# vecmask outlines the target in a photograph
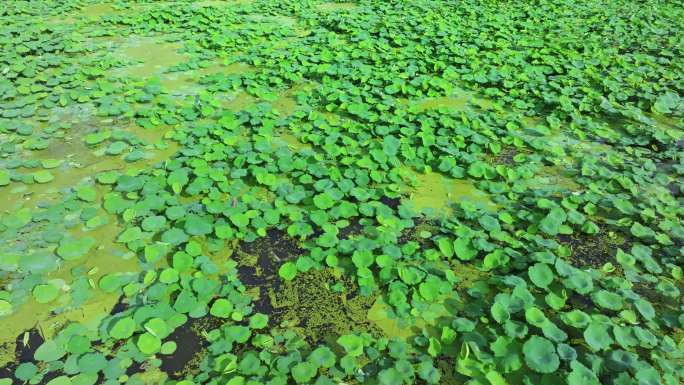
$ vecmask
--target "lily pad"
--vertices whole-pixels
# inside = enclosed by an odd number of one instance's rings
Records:
[[[59,288],[58,288],[52,284],[41,284],[35,286],[32,291],[33,295],[35,299],[38,303],[46,303],[50,302],[54,300],[58,297],[59,293]]]
[[[50,172],[46,170],[40,170],[33,173],[33,178],[36,183],[44,184],[54,180],[54,175]]]
[[[76,260],[81,258],[87,254],[96,243],[96,239],[89,237],[77,238],[79,239],[71,238],[63,238],[60,242],[56,250],[57,255],[66,260]]]

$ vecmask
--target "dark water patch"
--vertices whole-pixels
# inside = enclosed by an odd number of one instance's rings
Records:
[[[591,312],[595,307],[592,300],[587,296],[576,293],[572,293],[568,298],[567,302],[568,302],[572,309],[576,309],[581,310],[587,312]]]
[[[13,383],[19,384],[24,382],[16,378],[14,373],[19,365],[23,363],[34,362],[34,355],[36,351],[45,341],[38,329],[34,328],[26,332],[28,336],[25,341],[24,333],[20,334],[16,339],[14,343],[14,357],[15,361],[8,364],[0,369],[0,378],[8,378],[12,379]],[[58,376],[59,372],[48,372],[35,384],[40,385],[48,384],[47,383]],[[7,342],[0,347],[0,350],[11,349],[11,343]]]
[[[258,239],[252,242],[242,242],[239,249],[243,253],[257,257],[257,262],[263,273],[267,276],[277,274],[277,270],[284,261],[293,259],[305,253],[304,250],[300,248],[298,242],[288,236],[285,232],[276,229],[272,229],[267,231],[266,237]]]
[[[498,154],[494,154],[487,158],[489,163],[496,165],[507,165],[509,166],[515,164],[514,157],[518,154],[518,150],[512,146],[504,146]]]
[[[177,348],[173,354],[165,355],[159,355],[161,362],[159,369],[171,379],[176,380],[184,377],[189,373],[198,371],[202,359],[210,342],[203,337],[203,333],[221,327],[225,321],[216,317],[208,316],[199,318],[191,318],[183,325],[175,329],[164,341],[172,341],[177,344]],[[149,368],[149,361],[135,362],[127,368],[126,375],[131,376],[137,373],[145,373]]]
[[[341,239],[349,239],[349,238],[363,233],[364,226],[360,222],[358,218],[354,218],[349,225],[339,230],[338,238]]]
[[[172,379],[178,379],[184,376],[187,371],[193,369],[188,367],[201,353],[208,346],[208,342],[205,338],[201,336],[201,331],[209,330],[218,325],[218,320],[211,317],[205,317],[197,319],[191,319],[183,325],[175,329],[164,341],[174,341],[177,345],[177,349],[172,355],[161,355],[161,364],[160,369]]]
[[[615,257],[618,245],[615,240],[610,238],[605,230],[601,229],[597,234],[591,235],[583,233],[578,233],[567,235],[558,235],[558,241],[563,245],[570,247],[572,253],[569,261],[576,267],[583,268],[589,267],[599,269],[607,263],[611,263],[616,264]]]
[[[267,232],[266,236],[251,242],[243,242],[239,246],[236,254],[238,275],[242,283],[250,289],[255,289],[259,295],[253,301],[254,311],[269,315],[269,326],[273,327],[279,323],[279,319],[275,316],[275,312],[268,294],[269,290],[279,291],[282,283],[277,271],[283,263],[289,260],[293,260],[305,253],[296,240],[292,239],[284,231],[273,229]]]
[[[679,198],[683,196],[682,185],[678,183],[673,182],[669,184],[668,183],[667,188],[670,192],[674,198]]]
[[[128,309],[129,304],[125,296],[121,296],[110,312],[111,316],[116,314],[121,313]]]
[[[404,229],[399,237],[398,244],[402,245],[408,242],[413,241],[419,243],[422,249],[432,247],[432,243],[431,237],[424,238],[420,236],[420,232],[427,231],[434,235],[439,228],[439,221],[425,217],[414,218],[414,226]]]
[[[459,385],[465,383],[468,379],[460,378],[456,377],[463,377],[454,370],[456,366],[456,362],[455,358],[443,355],[441,355],[435,358],[434,365],[440,373],[440,385]]]
[[[395,210],[400,206],[401,200],[400,198],[392,198],[385,196],[380,197],[380,202],[389,207]]]

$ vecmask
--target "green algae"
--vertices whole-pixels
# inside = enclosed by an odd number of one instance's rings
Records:
[[[333,2],[327,2],[325,3],[320,3],[315,6],[317,10],[325,12],[329,12],[341,10],[352,10],[358,7],[358,5],[354,3],[348,2],[341,2],[337,3]]]
[[[0,332],[0,340],[9,341],[23,332],[34,327],[38,327],[46,338],[50,338],[57,331],[68,322],[77,321],[83,324],[96,327],[104,316],[108,315],[112,308],[119,301],[119,293],[107,293],[100,290],[93,290],[89,299],[84,303],[75,308],[70,306],[70,291],[68,283],[62,296],[65,301],[62,306],[63,310],[57,313],[53,312],[54,304],[47,303],[43,304],[37,303],[32,297],[28,298],[27,302],[15,307],[14,312],[5,318],[9,323],[7,328],[3,328]],[[137,259],[134,254],[115,242],[115,238],[123,230],[116,224],[115,220],[94,230],[75,230],[70,234],[75,237],[90,236],[98,239],[98,246],[83,260],[65,262],[56,270],[45,275],[45,279],[60,279],[69,283],[81,275],[75,271],[86,271],[88,280],[94,283],[104,276],[112,273],[125,274],[137,274],[142,271]]]
[[[295,151],[298,151],[304,149],[312,149],[311,145],[306,143],[302,143],[297,136],[287,132],[283,132],[276,137],[289,147]]]
[[[228,6],[235,5],[249,4],[253,0],[203,0],[201,1],[193,2],[192,5],[199,8],[206,7],[224,7]]]
[[[164,90],[170,94],[179,95],[184,95],[197,93],[203,89],[198,83],[199,79],[205,76],[219,74],[227,75],[234,74],[242,74],[253,71],[254,67],[248,64],[240,62],[232,63],[227,65],[218,60],[214,60],[204,67],[193,70],[188,70],[176,72],[165,72],[160,77],[160,82]]]
[[[464,201],[480,204],[489,208],[493,208],[497,206],[490,200],[488,194],[478,189],[471,180],[463,179],[455,179],[446,177],[439,173],[433,172],[424,174],[412,172],[408,178],[410,185],[404,188],[404,192],[409,195],[409,200],[418,210],[431,210],[434,212],[443,212],[449,209],[451,205]]]
[[[541,190],[558,191],[580,191],[584,189],[580,184],[575,181],[573,173],[569,171],[561,165],[556,165],[554,166],[542,166],[535,176],[519,183],[522,186],[526,186],[530,188],[536,188]]]
[[[311,341],[321,341],[333,339],[340,335],[364,331],[378,334],[379,330],[368,320],[367,315],[373,304],[374,298],[360,295],[355,284],[347,279],[338,277],[330,268],[322,270],[312,270],[298,275],[296,280],[289,282],[282,282],[278,288],[269,287],[263,289],[268,291],[274,316],[279,320],[281,326],[288,326],[300,331],[301,335]],[[332,290],[338,287],[338,292]]]
[[[394,337],[405,340],[416,335],[420,332],[420,328],[416,325],[411,323],[407,320],[397,318],[392,312],[392,308],[381,299],[377,299],[370,308],[367,313],[367,319],[380,329],[385,336],[392,339]]]
[[[446,96],[432,97],[415,100],[402,100],[403,103],[407,103],[411,111],[415,113],[422,112],[428,110],[434,110],[443,109],[455,111],[463,111],[470,106],[476,106],[484,109],[488,109],[494,107],[494,102],[488,99],[482,97],[470,91],[467,91],[463,89],[458,89],[454,91],[452,95]]]
[[[177,52],[183,47],[182,43],[165,41],[157,37],[135,36],[129,36],[119,44],[119,47],[114,50],[113,55],[120,58],[133,61],[132,65],[126,67],[113,72],[116,74],[134,77],[147,78],[153,76],[161,76],[166,70],[187,60],[188,55]]]
[[[116,14],[116,11],[112,4],[108,3],[101,3],[97,4],[92,4],[84,6],[79,12],[79,14],[90,18],[98,18],[102,16]]]

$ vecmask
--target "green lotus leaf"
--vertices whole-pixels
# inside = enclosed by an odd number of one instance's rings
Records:
[[[528,323],[534,326],[541,328],[547,325],[549,321],[548,319],[540,309],[536,307],[531,307],[525,310],[525,318]]]
[[[307,360],[312,363],[317,368],[321,367],[325,368],[329,368],[335,365],[336,359],[335,355],[329,347],[323,346],[319,346],[311,352]]]
[[[404,382],[401,373],[397,369],[393,368],[383,369],[383,370],[379,372],[378,377],[378,383],[381,385],[389,385],[400,384]]]
[[[529,368],[539,373],[552,373],[556,371],[560,365],[560,359],[556,353],[555,348],[552,342],[542,337],[532,336],[523,345],[523,353],[525,362]]]
[[[158,317],[156,317],[147,321],[144,325],[145,330],[151,334],[161,339],[165,338],[169,335],[170,331],[168,326],[166,322],[162,319]]]
[[[159,275],[159,281],[166,284],[170,284],[174,283],[178,281],[180,276],[178,271],[174,268],[167,268],[163,270],[162,270],[160,274]]]
[[[132,336],[136,329],[136,324],[135,320],[131,317],[125,317],[116,321],[113,325],[109,331],[110,336],[116,339],[126,339]]]
[[[593,281],[590,275],[581,271],[577,271],[569,277],[564,280],[563,282],[566,287],[575,291],[580,294],[586,295],[593,291]]]
[[[103,354],[94,352],[90,352],[83,355],[78,359],[78,366],[81,373],[92,374],[96,374],[105,368],[107,364],[107,360]]]
[[[316,375],[317,371],[316,367],[310,363],[306,362],[301,362],[292,367],[291,371],[292,377],[297,383],[307,383]]]
[[[596,375],[589,369],[584,366],[579,362],[575,360],[570,363],[571,369],[572,369],[567,378],[568,385],[601,385]]]
[[[80,186],[76,188],[76,194],[78,198],[84,201],[89,202],[94,202],[97,198],[97,191],[94,187],[90,186]]]
[[[591,317],[583,311],[575,309],[569,312],[563,313],[560,314],[560,317],[563,322],[568,325],[579,329],[583,329],[587,327],[591,321]]]
[[[143,354],[150,355],[157,353],[160,349],[162,344],[160,338],[150,333],[142,333],[138,338],[136,344],[138,348]]]
[[[346,354],[352,357],[356,357],[362,355],[364,347],[364,342],[362,338],[358,336],[351,334],[341,336],[337,339],[337,343],[344,348]]]
[[[43,284],[37,285],[32,289],[33,296],[38,303],[46,303],[50,302],[54,300],[58,297],[59,293],[59,288],[53,285],[54,284]]]
[[[623,301],[621,296],[615,293],[610,292],[605,290],[600,290],[593,293],[591,297],[594,302],[599,306],[606,309],[617,311],[623,308]]]
[[[549,284],[553,281],[554,274],[548,265],[543,263],[537,263],[528,268],[528,275],[533,284],[541,288],[547,288]]]
[[[567,215],[562,208],[553,208],[547,215],[547,216],[540,221],[540,229],[546,233],[553,236],[558,234],[561,230],[561,226],[567,219]]]
[[[169,355],[173,354],[177,350],[177,346],[176,342],[172,341],[167,341],[162,344],[160,348],[160,353],[164,355]]]
[[[314,205],[318,208],[324,210],[331,208],[335,203],[335,200],[327,193],[323,193],[316,195],[313,199]]]
[[[33,173],[33,178],[36,183],[44,184],[54,180],[54,175],[50,172],[46,170],[40,170]]]
[[[142,229],[136,226],[130,227],[123,231],[117,238],[117,242],[122,243],[127,243],[142,239],[143,235]]]
[[[285,262],[279,269],[278,273],[281,278],[287,281],[290,281],[294,279],[297,273],[297,267],[294,263],[290,262]]]
[[[210,309],[210,314],[216,317],[225,318],[229,318],[233,310],[233,305],[228,299],[218,298],[212,305]]]
[[[52,379],[48,381],[46,385],[72,385],[73,383],[70,377],[63,375]]]
[[[38,347],[34,353],[34,360],[39,361],[50,362],[58,360],[66,354],[65,348],[59,342],[52,340],[47,340]]]
[[[13,312],[13,308],[11,303],[5,300],[0,300],[0,316],[5,316],[10,314]]]
[[[150,232],[155,232],[160,230],[165,227],[166,223],[166,218],[163,216],[151,216],[144,219],[141,224],[142,230]]]
[[[607,325],[598,322],[592,321],[583,333],[584,338],[587,343],[594,351],[598,351],[606,349],[613,343],[613,340],[609,333],[609,329]]]
[[[60,242],[56,250],[56,254],[66,260],[74,260],[79,259],[86,255],[96,243],[95,239],[91,237],[85,237],[76,239],[68,237],[64,237]]]
[[[172,228],[162,233],[161,241],[173,245],[177,245],[188,241],[189,237],[185,232],[177,228]]]
[[[454,241],[453,246],[456,256],[460,259],[464,261],[468,261],[473,259],[478,254],[477,250],[473,248],[469,238],[463,238],[459,237]]]
[[[22,381],[27,381],[31,379],[38,371],[38,367],[34,364],[29,362],[25,362],[18,365],[14,372],[14,376],[18,379]]]
[[[454,254],[453,243],[449,238],[443,237],[445,238],[439,238],[436,243],[441,253],[448,258],[452,258]]]
[[[213,222],[210,217],[206,216],[202,216],[191,214],[186,217],[185,224],[184,228],[187,234],[195,236],[211,234],[213,231]]]
[[[5,170],[0,170],[0,186],[6,186],[10,184],[11,182],[11,178],[9,173]]]
[[[187,253],[183,252],[176,252],[172,258],[172,263],[173,267],[176,271],[181,272],[189,270],[192,266],[194,261],[192,256]]]
[[[229,217],[231,221],[235,226],[239,228],[243,228],[248,226],[250,221],[249,217],[244,213],[237,213],[235,214],[234,214]]]
[[[268,324],[269,317],[265,314],[259,313],[255,313],[250,319],[249,324],[250,328],[255,329],[261,329],[265,328]]]

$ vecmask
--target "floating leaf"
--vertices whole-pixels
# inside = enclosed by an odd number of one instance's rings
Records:
[[[592,294],[592,300],[599,306],[607,309],[617,311],[623,308],[623,302],[622,297],[615,293],[610,292],[605,290],[600,290]]]
[[[110,336],[116,339],[126,339],[132,336],[136,328],[136,323],[132,317],[125,317],[116,321],[112,327],[109,331]]]
[[[55,286],[51,284],[40,284],[42,285],[37,285],[33,288],[32,292],[35,299],[38,303],[47,303],[52,301],[58,297],[59,293],[59,289]]]
[[[314,203],[317,208],[324,210],[331,208],[334,204],[335,202],[331,196],[330,198],[330,195],[326,193],[316,195],[313,199]]]
[[[279,276],[285,280],[290,281],[294,279],[297,273],[297,268],[295,264],[291,262],[285,262],[279,269]]]
[[[335,365],[336,359],[335,355],[330,348],[324,346],[320,346],[313,351],[312,352],[307,359],[317,367],[329,368]]]
[[[139,336],[136,344],[139,350],[143,353],[149,355],[157,353],[161,347],[161,342],[160,338],[150,333],[144,333]]]
[[[457,257],[462,260],[467,261],[473,259],[477,254],[477,250],[471,246],[470,239],[466,238],[457,238],[454,242],[454,250]]]
[[[549,284],[553,281],[554,274],[548,265],[543,263],[537,263],[532,266],[528,268],[528,275],[531,281],[537,286],[541,288],[547,288]]]
[[[42,343],[34,353],[34,359],[38,361],[50,362],[58,360],[66,354],[64,347],[56,341],[52,340],[48,340]]]
[[[597,322],[592,322],[586,329],[583,334],[584,338],[587,343],[594,351],[598,351],[606,349],[611,345],[613,341],[609,333],[608,326]]]
[[[46,170],[41,170],[33,173],[33,178],[36,183],[40,183],[42,184],[47,183],[53,180],[54,180],[54,175],[48,171]]]
[[[291,368],[292,378],[298,383],[307,383],[315,376],[317,372],[316,367],[311,364],[307,362],[300,362]]]
[[[527,366],[533,370],[540,373],[552,373],[557,370],[560,364],[560,361],[552,342],[542,337],[536,336],[532,336],[523,344],[523,353]]]
[[[209,234],[213,232],[213,223],[210,217],[206,216],[190,215],[186,218],[185,225],[185,231],[190,235],[196,236]]]
[[[337,339],[337,343],[344,348],[345,352],[350,356],[354,357],[359,356],[363,354],[364,343],[362,338],[352,334],[347,335],[343,335]]]
[[[219,298],[212,305],[210,310],[210,314],[216,317],[225,318],[229,318],[233,310],[233,304],[227,299]]]
[[[167,337],[170,331],[168,326],[166,322],[160,318],[156,317],[147,321],[144,325],[145,330],[151,334],[161,339]]]
[[[89,237],[84,237],[76,239],[72,238],[64,238],[61,240],[56,252],[59,256],[66,260],[74,260],[79,259],[86,255],[90,250],[96,243],[96,239]]]
[[[561,208],[553,208],[547,215],[545,218],[540,221],[540,229],[546,233],[553,236],[557,235],[560,231],[561,225],[566,221],[567,217],[565,211]]]

